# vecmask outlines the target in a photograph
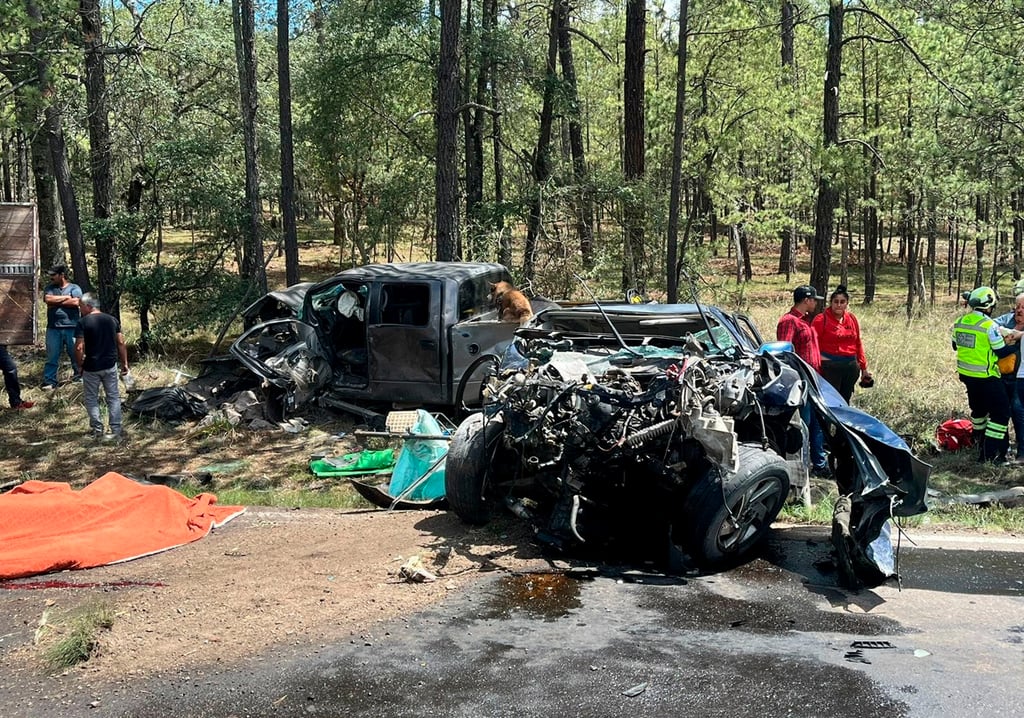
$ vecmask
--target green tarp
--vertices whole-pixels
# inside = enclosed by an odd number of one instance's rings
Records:
[[[385,449],[383,450],[365,450],[361,452],[348,454],[338,457],[327,457],[310,460],[310,470],[318,477],[343,477],[391,473],[395,464],[394,449]]]

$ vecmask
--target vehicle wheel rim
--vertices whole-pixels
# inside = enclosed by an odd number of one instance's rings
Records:
[[[731,515],[727,514],[722,523],[718,536],[719,547],[725,552],[734,552],[742,549],[773,519],[782,489],[781,481],[776,477],[772,476],[765,478],[749,487],[746,491],[738,496],[730,507]]]

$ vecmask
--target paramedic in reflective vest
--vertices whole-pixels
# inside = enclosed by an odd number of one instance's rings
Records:
[[[957,353],[957,367],[960,381],[966,386],[975,441],[979,446],[979,461],[1005,462],[1008,445],[1006,428],[1010,418],[1010,407],[997,364],[999,358],[1013,354],[1022,332],[1012,331],[1004,337],[990,315],[998,302],[994,290],[988,287],[978,287],[968,296],[969,311],[953,327],[952,344]]]

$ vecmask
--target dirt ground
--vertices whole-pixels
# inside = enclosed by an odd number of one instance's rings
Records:
[[[98,444],[85,436],[80,385],[68,383],[46,394],[29,383],[38,367],[29,348],[20,350],[19,361],[34,408],[20,412],[0,410],[0,491],[26,480],[66,481],[79,488],[111,470],[143,481],[155,475],[207,476],[201,489],[216,494],[223,505],[225,493],[239,487],[252,496],[266,492],[277,505],[321,499],[337,509],[247,507],[246,513],[190,545],[122,564],[0,583],[0,683],[6,696],[80,696],[98,686],[126,687],[138,677],[161,674],[185,675],[214,669],[279,645],[314,652],[322,645],[343,640],[373,642],[379,623],[440,600],[446,593],[493,571],[545,568],[550,564],[539,559],[523,526],[513,521],[476,529],[463,525],[452,513],[433,511],[390,512],[368,507],[342,479],[316,479],[308,468],[313,455],[337,456],[381,445],[355,437],[360,418],[317,410],[302,415],[306,425],[295,434],[273,427],[261,430],[218,423],[204,429],[196,420],[173,425],[127,415],[125,442]],[[100,633],[94,657],[76,667],[54,675],[43,663],[44,648],[68,632],[72,616],[101,608],[114,617],[110,629]],[[173,377],[163,368],[138,366],[139,389],[173,384]],[[411,582],[402,577],[400,567],[416,556],[435,581]]]
[[[440,600],[446,593],[495,570],[508,571],[543,569],[551,565],[537,556],[521,529],[511,522],[474,530],[461,524],[453,514],[433,511],[407,511],[250,508],[241,516],[194,543],[156,555],[121,564],[0,583],[0,662],[4,667],[4,690],[33,695],[37,688],[53,698],[116,684],[128,685],[133,679],[148,675],[202,673],[280,645],[313,652],[327,644],[344,640],[373,643],[379,623]],[[85,663],[53,676],[41,661],[44,645],[65,632],[69,615],[103,606],[113,613],[112,627],[100,634],[96,655]],[[401,567],[415,557],[437,580],[417,582],[403,578]]]

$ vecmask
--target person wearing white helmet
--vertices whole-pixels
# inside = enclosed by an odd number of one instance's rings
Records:
[[[1002,382],[998,359],[1014,354],[1022,333],[1012,329],[1004,336],[990,316],[998,301],[995,291],[984,285],[972,291],[968,298],[969,311],[953,326],[952,345],[957,354],[957,368],[960,381],[964,384],[967,392],[975,441],[979,446],[978,460],[999,463],[1005,461],[1008,446],[1007,433],[1010,416],[1010,404]]]

